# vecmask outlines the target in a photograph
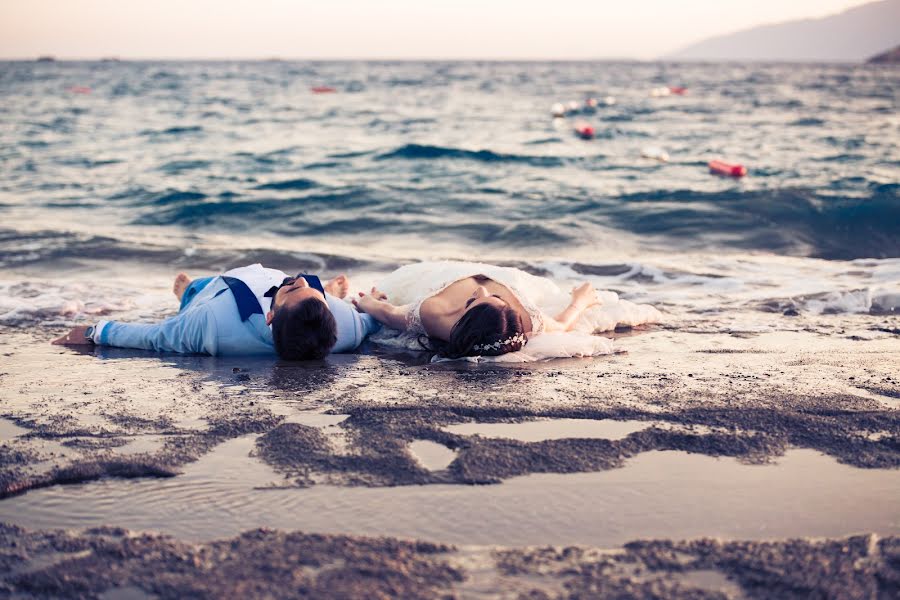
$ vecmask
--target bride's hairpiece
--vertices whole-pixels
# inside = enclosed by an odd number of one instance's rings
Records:
[[[483,351],[498,350],[504,346],[511,344],[517,343],[526,344],[526,336],[522,333],[517,333],[517,334],[509,338],[489,344],[479,344],[473,346],[473,350],[483,352]]]

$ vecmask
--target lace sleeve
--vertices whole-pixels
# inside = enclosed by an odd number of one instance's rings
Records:
[[[425,332],[421,317],[421,306],[424,300],[424,298],[412,303],[402,306],[406,313],[407,334],[416,335],[424,334]]]
[[[521,293],[517,286],[504,282],[503,283],[516,297],[520,303],[526,310],[531,320],[532,326],[531,334],[536,334],[543,333],[545,329],[545,317],[541,310],[534,304],[530,300],[527,295]]]

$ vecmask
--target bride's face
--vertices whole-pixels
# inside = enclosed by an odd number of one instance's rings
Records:
[[[491,304],[500,307],[505,306],[507,303],[499,296],[495,294],[493,295],[483,286],[478,286],[471,296],[466,301],[464,308],[464,312],[480,304]]]

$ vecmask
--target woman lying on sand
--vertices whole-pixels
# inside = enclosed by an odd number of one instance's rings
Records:
[[[652,307],[619,300],[616,294],[610,292],[600,293],[587,283],[578,286],[568,295],[548,279],[532,275],[518,269],[477,263],[444,261],[418,263],[399,268],[380,282],[369,294],[359,293],[359,299],[352,300],[359,310],[369,314],[390,329],[374,336],[378,342],[434,351],[441,358],[498,357],[523,350],[524,345],[540,340],[536,352],[523,352],[512,360],[531,360],[561,356],[583,356],[611,352],[609,341],[589,334],[614,328],[619,325],[631,326],[658,321],[661,314]]]

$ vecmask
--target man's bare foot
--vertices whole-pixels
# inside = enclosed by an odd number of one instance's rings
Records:
[[[180,272],[176,277],[174,281],[173,288],[173,292],[180,302],[186,289],[191,281],[187,274]]]
[[[345,298],[349,290],[350,283],[348,277],[344,274],[342,274],[329,281],[324,287],[325,291],[331,295],[341,298]]]

